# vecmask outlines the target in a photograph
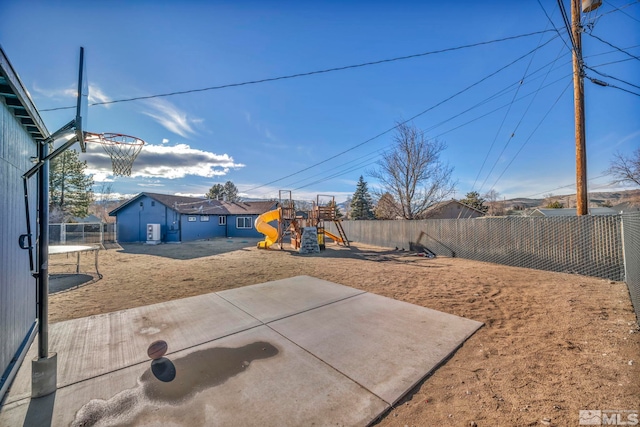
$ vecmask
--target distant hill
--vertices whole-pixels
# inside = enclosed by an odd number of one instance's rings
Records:
[[[547,199],[543,198],[518,198],[508,199],[504,201],[504,209],[509,211],[518,210],[529,210],[537,208],[544,207],[549,203],[556,201],[562,203],[564,207],[574,208],[576,205],[576,194],[562,195],[553,196]],[[640,189],[632,190],[608,192],[589,192],[589,206],[594,207],[615,206],[621,203],[629,203],[640,206]],[[340,211],[344,214],[350,209],[349,204],[345,202],[336,203]],[[243,201],[265,201],[269,199],[247,198],[243,198]]]
[[[622,203],[640,204],[640,189],[632,190],[608,192],[589,192],[589,207],[594,207],[615,206]],[[561,195],[538,199],[518,198],[510,199],[505,201],[506,209],[527,209],[543,207],[552,202],[557,201],[561,203],[567,208],[572,208],[576,207],[576,194]]]

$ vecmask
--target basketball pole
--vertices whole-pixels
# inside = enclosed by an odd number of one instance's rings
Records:
[[[48,330],[48,302],[49,282],[48,267],[49,253],[49,162],[66,150],[78,140],[75,134],[61,146],[49,153],[49,145],[59,137],[67,135],[74,124],[74,120],[38,144],[38,163],[22,176],[24,183],[26,218],[28,233],[19,237],[20,248],[29,250],[30,264],[33,268],[34,263],[32,259],[32,242],[30,222],[30,214],[28,206],[28,180],[37,173],[37,212],[36,245],[37,271],[31,273],[36,278],[36,294],[38,329],[38,357],[31,361],[32,378],[31,397],[36,398],[45,396],[54,393],[57,388],[57,353],[49,353]]]
[[[48,297],[49,287],[48,264],[49,230],[49,190],[48,186],[49,174],[49,161],[44,161],[38,173],[38,195],[37,199],[38,213],[38,236],[37,240],[38,250],[38,270],[37,274],[38,312],[38,354],[39,358],[47,358],[49,354],[48,347]],[[48,143],[44,142],[39,146],[39,157],[41,160],[46,158],[48,154]]]

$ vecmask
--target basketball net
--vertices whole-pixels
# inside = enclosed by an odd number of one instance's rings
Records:
[[[138,138],[122,134],[108,133],[97,134],[95,133],[85,132],[85,142],[92,142],[101,144],[103,148],[111,158],[113,173],[116,176],[130,176],[132,171],[132,166],[136,158],[140,152],[145,142]]]

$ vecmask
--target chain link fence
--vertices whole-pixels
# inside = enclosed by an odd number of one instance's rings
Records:
[[[520,267],[585,275],[626,282],[637,317],[640,321],[640,211],[621,215],[566,217],[492,217],[456,220],[376,221],[343,221],[343,227],[349,240],[379,246],[408,250],[423,246],[437,255],[457,257]],[[328,223],[329,231],[336,233],[335,225]]]
[[[343,225],[347,236],[351,240],[374,245],[408,250],[416,244],[422,245],[438,255],[457,257],[507,265],[599,277],[619,281],[624,280],[624,268],[621,231],[621,219],[619,215],[605,216],[559,217],[491,217],[472,219],[419,220],[415,221],[344,221]]]
[[[108,243],[112,243],[116,241],[116,231],[115,224],[111,223],[62,223],[58,224],[49,224],[49,245],[92,245]]]
[[[622,215],[622,236],[624,244],[625,280],[629,289],[631,299],[636,313],[636,317],[640,322],[640,211]]]

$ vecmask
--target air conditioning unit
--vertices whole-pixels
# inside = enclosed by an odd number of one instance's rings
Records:
[[[146,243],[149,244],[160,244],[161,242],[161,225],[159,224],[147,224],[147,239]]]

